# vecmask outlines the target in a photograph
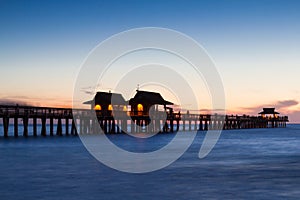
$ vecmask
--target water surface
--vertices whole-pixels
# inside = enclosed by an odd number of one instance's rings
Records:
[[[0,189],[1,199],[71,199],[182,199],[298,199],[300,195],[300,125],[290,125],[286,128],[266,129],[228,130],[223,132],[219,141],[211,153],[205,159],[199,159],[198,154],[205,132],[200,132],[192,145],[182,157],[168,167],[158,171],[145,174],[128,174],[111,169],[100,163],[88,153],[78,137],[69,136],[57,137],[37,137],[0,139]],[[114,135],[109,138],[121,147],[131,151],[142,152],[160,148],[173,138],[173,134],[161,134],[142,143],[125,135]],[[2,125],[0,131],[3,131]]]

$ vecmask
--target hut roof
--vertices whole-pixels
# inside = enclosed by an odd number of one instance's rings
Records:
[[[82,104],[94,104],[107,105],[112,104],[121,105],[125,105],[126,103],[126,102],[122,95],[118,93],[104,92],[97,92],[93,100],[87,101]]]
[[[263,111],[257,114],[281,114],[277,112],[276,113],[275,109],[276,108],[263,108]]]
[[[155,92],[143,91],[137,90],[137,92],[134,97],[129,100],[129,104],[131,105],[137,103],[146,102],[150,104],[169,105],[173,105],[173,103],[165,100],[163,98],[161,95],[161,94]]]

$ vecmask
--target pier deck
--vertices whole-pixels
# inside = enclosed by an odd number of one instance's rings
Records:
[[[265,117],[260,116],[238,115],[225,115],[227,116],[204,114],[191,114],[167,113],[166,120],[158,119],[150,119],[148,116],[138,114],[140,113],[121,111],[123,113],[116,115],[119,117],[114,117],[112,113],[96,111],[89,109],[56,108],[48,107],[15,106],[0,105],[0,119],[2,119],[3,133],[1,136],[8,137],[9,125],[13,123],[14,131],[14,137],[18,137],[20,134],[26,137],[29,136],[28,131],[28,125],[32,124],[32,129],[33,136],[40,136],[67,135],[101,133],[101,129],[106,133],[115,133],[128,132],[132,133],[149,132],[166,132],[189,131],[203,131],[217,129],[222,129],[226,130],[233,129],[260,128],[274,128],[285,127],[288,120],[288,116]],[[38,124],[42,125],[40,133],[36,132]],[[23,127],[23,133],[19,133],[19,126],[21,123]],[[128,116],[122,119],[121,115]],[[96,113],[97,118],[92,116]]]

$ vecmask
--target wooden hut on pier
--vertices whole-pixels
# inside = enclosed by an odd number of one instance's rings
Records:
[[[166,132],[169,130],[169,123],[170,125],[170,131],[173,132],[173,124],[174,118],[173,108],[167,106],[173,105],[173,103],[166,100],[162,97],[160,93],[145,91],[136,90],[135,96],[129,100],[129,104],[131,109],[130,115],[132,119],[138,126],[135,132],[140,132],[143,127],[147,129],[148,128],[148,131],[153,132],[163,131]],[[179,117],[177,120],[177,131],[179,128]],[[150,115],[151,110],[155,112],[155,116]],[[152,126],[148,127],[148,124],[152,121]],[[152,120],[149,119],[152,117]]]
[[[173,105],[173,103],[165,100],[161,95],[160,93],[153,92],[147,91],[143,91],[137,90],[135,96],[129,100],[129,104],[131,107],[131,112],[133,115],[142,116],[149,116],[149,111],[152,106],[156,106],[156,108],[154,109],[158,110],[158,106],[160,105],[163,106],[164,110],[165,111],[169,110],[169,112],[172,112],[173,109],[169,107],[166,106],[169,105]]]
[[[109,115],[110,117],[112,109],[113,110],[120,111],[127,111],[127,106],[126,108],[127,102],[123,97],[122,95],[118,93],[104,92],[97,92],[94,98],[91,100],[84,102],[84,104],[87,104],[91,105],[91,109],[93,109],[99,112],[100,114],[100,112],[105,115]]]
[[[99,123],[104,133],[111,133],[120,132],[120,125],[122,128],[122,130],[126,130],[126,120],[125,116],[127,112],[127,106],[128,102],[124,99],[122,95],[118,93],[104,92],[97,92],[95,96],[92,100],[83,103],[91,105],[91,110],[95,110],[97,118],[98,123],[92,121],[92,132],[96,133],[99,132],[99,128],[97,124]],[[91,119],[87,119],[87,122],[83,122],[83,132],[89,132],[90,120]],[[84,128],[85,123],[88,125]]]

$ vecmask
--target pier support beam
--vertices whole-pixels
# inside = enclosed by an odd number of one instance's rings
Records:
[[[67,117],[65,120],[65,133],[68,137],[69,133],[69,120]]]
[[[79,133],[82,134],[83,134],[83,123],[84,119],[82,118],[78,119],[80,120],[80,129]]]
[[[113,118],[111,125],[111,133],[116,133],[115,126],[116,126],[115,121]]]
[[[131,133],[135,133],[135,120],[131,120]]]
[[[174,131],[174,122],[172,118],[170,121],[170,132],[173,133]]]
[[[6,137],[8,137],[8,133],[9,121],[9,117],[4,116],[3,119],[3,123],[4,133],[4,137],[8,138]]]
[[[203,129],[203,123],[201,119],[200,118],[199,125],[199,131],[202,131]]]
[[[45,137],[46,135],[46,117],[42,117],[41,119],[42,125],[41,131],[41,135]]]
[[[104,133],[106,134],[107,132],[107,119],[104,119],[103,128]]]
[[[36,138],[37,134],[37,119],[35,116],[33,119],[33,136],[35,136]]]
[[[53,132],[54,126],[53,120],[54,120],[52,116],[50,119],[50,136],[53,136],[54,134],[54,130]]]
[[[24,128],[23,135],[24,137],[28,137],[28,118],[26,115],[23,119],[23,124]]]
[[[58,118],[57,129],[56,135],[61,136],[62,136],[62,123],[61,118]]]
[[[71,134],[74,135],[78,135],[77,129],[75,123],[74,119],[72,119],[72,123]]]
[[[121,120],[121,132],[123,133],[127,133],[128,129],[127,131],[127,124],[126,120]]]
[[[18,137],[18,117],[15,117],[14,120],[14,137]]]
[[[176,128],[176,132],[178,132],[180,127],[180,120],[176,120],[177,127]]]

